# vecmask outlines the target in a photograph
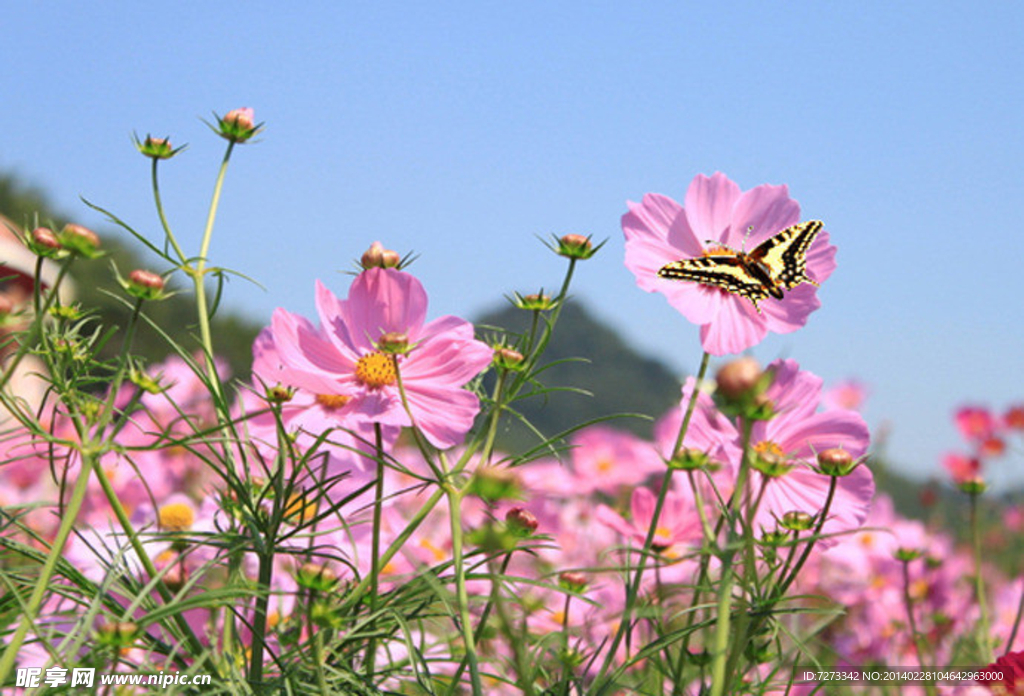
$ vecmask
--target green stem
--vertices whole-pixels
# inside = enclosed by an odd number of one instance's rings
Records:
[[[469,605],[469,600],[466,585],[463,550],[463,534],[461,518],[461,493],[455,489],[453,481],[449,480],[444,483],[449,502],[449,517],[452,540],[453,568],[456,585],[457,601],[460,618],[459,622],[468,660],[473,696],[482,696],[483,692],[476,651],[476,645]]]
[[[384,490],[384,475],[385,471],[382,428],[379,423],[375,423],[376,476],[373,515],[372,530],[369,608],[372,621],[378,609],[379,597],[379,579],[381,564],[381,555],[380,551],[381,539],[382,514]],[[375,668],[376,634],[372,632],[367,647],[366,661],[367,679],[372,680]]]
[[[165,215],[159,188],[158,179],[158,166],[159,158],[152,158],[152,165],[151,174],[153,193],[158,216],[168,242],[172,245],[182,264],[186,263],[186,257],[182,249],[173,234]]]
[[[730,523],[728,527],[728,536],[725,553],[722,563],[715,631],[713,636],[711,673],[712,683],[711,696],[721,696],[725,693],[732,674],[728,674],[730,632],[732,605],[732,589],[735,578],[732,569],[733,561],[736,553],[735,544],[735,524]],[[742,419],[742,457],[735,487],[727,514],[731,521],[739,518],[751,466],[750,443],[754,421],[747,419]],[[743,531],[744,536],[749,525]]]
[[[982,572],[982,552],[981,527],[978,512],[978,503],[979,493],[970,493],[970,524],[972,532],[972,538],[974,561],[974,576],[976,601],[980,610],[979,631],[983,662],[988,663],[993,662],[992,642],[991,638],[989,612],[987,604],[985,584]]]
[[[216,181],[198,258],[190,273],[194,283],[201,342],[206,358],[207,374],[219,402],[223,396],[215,364],[209,313],[206,294],[205,281],[207,258],[220,197],[230,157],[235,143],[230,141],[224,156]]]
[[[631,627],[632,617],[637,601],[647,559],[650,555],[659,520],[668,494],[675,469],[666,465],[651,522],[635,569],[632,583],[628,588],[622,620],[609,647],[599,672],[594,682],[598,687],[597,693],[602,693],[609,685],[602,683],[623,639]],[[704,352],[701,363],[680,428],[673,451],[667,454],[670,459],[676,455],[682,445],[696,406],[700,384],[703,380],[707,370],[710,358],[709,353]]]
[[[50,584],[57,564],[62,556],[62,552],[76,522],[85,498],[95,455],[83,453],[83,461],[68,503],[64,509],[60,524],[48,555],[36,580],[36,584],[17,628],[9,640],[7,647],[0,659],[0,684],[5,683],[28,633],[35,622],[44,599],[51,588]]]

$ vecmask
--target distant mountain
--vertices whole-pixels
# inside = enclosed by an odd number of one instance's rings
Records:
[[[540,376],[544,386],[549,388],[570,387],[587,391],[590,395],[557,391],[516,402],[515,406],[531,423],[548,437],[588,420],[624,413],[642,414],[648,418],[618,418],[610,422],[612,426],[650,439],[653,421],[678,402],[681,395],[681,379],[658,360],[641,355],[627,345],[615,330],[598,320],[580,302],[570,302],[564,308],[542,361],[547,364],[565,360],[583,359],[556,364]],[[509,306],[478,318],[475,323],[488,334],[488,327],[500,327],[512,335],[527,331],[532,317],[529,312]],[[521,425],[511,424],[500,433],[499,444],[512,451],[521,451],[538,443],[537,436]]]

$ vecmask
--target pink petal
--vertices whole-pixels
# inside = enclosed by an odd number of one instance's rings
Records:
[[[822,230],[817,236],[806,254],[807,264],[807,273],[814,280],[820,284],[829,278],[836,268],[837,264],[835,259],[837,251],[836,247],[830,244],[830,237],[827,231]]]
[[[851,454],[855,459],[865,455],[870,442],[870,432],[862,417],[856,411],[839,410],[814,414],[796,421],[781,417],[769,423],[769,431],[773,440],[789,455],[812,462],[818,452],[831,448],[841,447]],[[777,430],[772,430],[772,422],[777,424]]]
[[[346,302],[338,299],[320,280],[316,280],[315,287],[315,302],[322,329],[325,334],[339,352],[347,356],[354,362],[363,354],[372,350],[372,345],[365,335],[361,334],[353,335],[347,323],[346,311]]]
[[[800,210],[799,205],[788,196],[788,187],[784,185],[776,186],[766,184],[758,186],[742,194],[736,205],[732,218],[731,237],[726,241],[735,248],[744,248],[749,251],[783,229],[799,222]],[[752,227],[749,239],[744,238]]]
[[[420,383],[406,385],[406,395],[416,424],[430,443],[439,448],[446,449],[459,443],[470,429],[479,410],[479,401],[476,395],[466,390],[447,387],[428,386]]]
[[[411,336],[420,333],[427,310],[427,296],[422,284],[413,275],[395,270],[375,267],[360,273],[350,288],[348,299],[345,304],[345,318],[352,340],[360,342],[360,346],[369,349],[369,344],[378,340],[382,334],[389,332],[405,333]]]
[[[820,377],[808,371],[803,371],[794,359],[772,361],[766,369],[770,369],[774,374],[774,379],[766,394],[780,414],[780,418],[793,422],[812,415],[816,412],[821,396],[823,381]]]
[[[692,230],[701,243],[708,240],[719,242],[726,241],[730,235],[729,227],[734,217],[734,207],[741,196],[741,191],[738,185],[719,171],[710,177],[699,175],[692,180],[686,195],[684,205],[686,217]]]
[[[808,284],[802,284],[791,290],[786,290],[783,300],[777,300],[772,297],[761,303],[761,308],[767,322],[767,326],[770,331],[777,333],[787,333],[795,331],[805,325],[811,313],[820,307],[821,303],[817,296],[817,288]]]
[[[705,351],[717,356],[742,352],[759,343],[767,333],[767,322],[753,307],[751,303],[745,299],[730,294],[722,301],[717,315],[714,320],[701,326],[701,342]]]
[[[271,329],[280,361],[288,370],[288,377],[292,386],[306,389],[315,393],[334,394],[343,393],[341,385],[347,384],[354,368],[352,363],[318,332],[307,319],[278,308],[273,315]]]
[[[438,386],[460,387],[470,381],[490,365],[494,351],[486,344],[473,338],[473,325],[457,317],[447,316],[432,321],[425,327],[415,347],[408,355],[401,368],[404,380],[430,382]]]
[[[633,492],[631,499],[631,512],[634,527],[641,528],[645,530],[649,528],[652,521],[656,504],[656,498],[653,492],[644,487],[637,487]]]

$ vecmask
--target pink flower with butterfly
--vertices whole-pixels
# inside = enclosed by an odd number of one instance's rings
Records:
[[[788,333],[799,329],[820,305],[817,295],[818,286],[834,272],[836,248],[829,243],[829,233],[809,223],[799,235],[787,230],[800,222],[800,209],[785,186],[762,185],[744,192],[721,172],[711,176],[699,175],[691,182],[683,205],[662,194],[647,194],[640,203],[628,202],[629,210],[621,219],[626,241],[625,265],[636,275],[638,286],[649,292],[659,292],[690,321],[699,325],[703,350],[715,355],[739,353],[759,343],[769,332]],[[693,259],[711,259],[698,262],[703,280],[684,280],[658,276],[667,265]],[[812,239],[804,250],[800,245]]]

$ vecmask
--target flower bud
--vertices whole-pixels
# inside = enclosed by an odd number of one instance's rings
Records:
[[[30,249],[39,256],[52,257],[62,250],[62,246],[56,234],[48,228],[44,227],[39,227],[32,231],[29,243]]]
[[[521,507],[513,507],[506,512],[505,520],[509,529],[518,535],[524,537],[534,534],[539,526],[539,522],[533,513]]]
[[[712,461],[707,453],[695,448],[683,447],[668,461],[668,466],[673,469],[688,471],[698,470],[712,467]]]
[[[129,621],[118,621],[102,620],[97,628],[97,636],[100,644],[119,649],[129,647],[134,644],[136,638],[139,632],[139,628],[137,624]]]
[[[98,256],[100,243],[99,237],[92,231],[78,224],[69,223],[63,229],[58,236],[60,244],[71,251],[87,258],[94,258]]]
[[[719,369],[716,375],[717,391],[726,399],[735,401],[751,394],[758,386],[761,380],[763,372],[757,360],[751,357],[743,357],[728,362]]]
[[[601,246],[594,247],[589,236],[585,236],[578,234],[566,234],[557,240],[557,246],[556,253],[562,256],[572,259],[585,260],[591,258]]]
[[[1003,417],[1003,421],[1006,427],[1015,430],[1024,431],[1024,405],[1015,405],[1008,408]]]
[[[902,562],[909,562],[918,559],[924,555],[924,550],[916,548],[900,547],[894,553],[895,559]]]
[[[586,589],[588,582],[587,576],[580,572],[571,571],[562,572],[558,577],[559,585],[562,589],[578,593]]]
[[[137,135],[134,140],[136,148],[145,156],[155,160],[160,159],[169,159],[185,148],[183,147],[176,149],[173,148],[168,138],[156,138],[148,134],[144,141],[139,141]]]
[[[218,117],[218,134],[234,143],[242,143],[250,139],[262,130],[261,126],[254,123],[254,109],[246,107],[232,110],[222,117]]]
[[[493,360],[495,365],[502,369],[512,371],[516,371],[520,369],[524,360],[524,356],[519,352],[513,349],[506,347],[495,347],[493,355]]]
[[[144,391],[151,394],[160,394],[163,390],[158,379],[152,377],[144,371],[140,369],[132,368],[129,372],[129,378],[131,382]]]
[[[318,592],[327,592],[331,590],[336,586],[338,579],[336,572],[326,565],[309,562],[299,567],[296,571],[295,578],[298,585],[307,589]]]
[[[815,521],[815,517],[805,512],[799,511],[791,511],[784,514],[779,521],[780,526],[784,529],[798,532],[803,531],[807,531],[813,528]]]
[[[147,300],[157,300],[163,297],[163,292],[165,285],[164,278],[159,274],[143,269],[136,269],[129,274],[127,282],[124,285],[125,290],[131,295],[140,299]]]
[[[550,296],[543,293],[531,294],[522,296],[517,293],[512,301],[517,308],[529,311],[545,311],[553,309],[555,304]]]
[[[389,249],[385,249],[379,241],[374,241],[366,252],[361,257],[360,264],[364,269],[368,269],[376,267],[387,268],[398,268],[401,262],[401,258],[397,252]]]
[[[979,475],[956,482],[957,488],[962,492],[968,495],[975,496],[983,494],[987,489],[987,484]]]
[[[830,476],[841,477],[849,475],[858,466],[859,462],[848,452],[841,448],[828,448],[817,454],[817,460],[819,467],[823,473]]]
[[[758,362],[752,357],[743,357],[728,362],[719,369],[716,375],[716,387],[714,398],[721,411],[727,415],[753,420],[769,420],[775,415],[774,406],[765,394],[774,379],[774,372],[770,370],[762,370]]]
[[[389,354],[406,354],[410,349],[408,334],[401,332],[386,332],[380,336],[375,346],[382,352]]]
[[[291,401],[295,393],[295,389],[278,383],[266,389],[266,398],[270,403],[281,404]]]
[[[469,484],[467,489],[469,493],[491,502],[503,500],[522,498],[521,487],[517,476],[509,469],[494,467],[485,467],[477,470]]]

